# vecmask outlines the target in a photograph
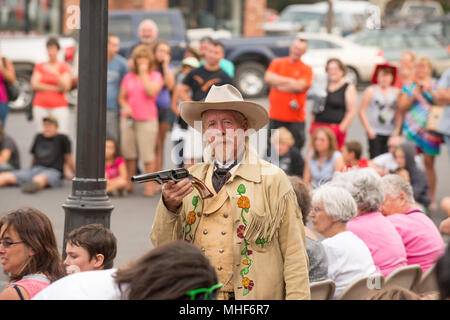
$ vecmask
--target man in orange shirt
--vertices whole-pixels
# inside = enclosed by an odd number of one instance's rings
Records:
[[[265,80],[271,87],[269,95],[269,104],[270,102],[269,115],[270,118],[267,145],[269,151],[270,143],[271,131],[280,127],[285,127],[291,132],[294,137],[296,147],[301,150],[305,141],[305,129],[306,111],[305,107],[307,91],[311,85],[313,77],[312,68],[301,61],[301,58],[307,49],[307,43],[305,39],[296,38],[290,46],[288,57],[274,59],[267,70],[265,76]],[[302,162],[301,167],[303,168],[304,161],[302,157]]]

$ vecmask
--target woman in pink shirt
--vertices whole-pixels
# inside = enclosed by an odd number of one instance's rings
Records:
[[[382,179],[384,189],[386,194],[386,198],[382,207],[382,212],[392,223],[402,238],[406,251],[408,265],[415,264],[419,264],[425,273],[439,258],[444,253],[445,245],[440,233],[433,221],[420,210],[414,199],[412,185],[399,175],[385,175]]]
[[[144,164],[146,173],[154,172],[156,167],[156,161],[155,150],[158,133],[158,112],[156,104],[156,99],[163,86],[163,79],[161,73],[155,70],[156,66],[154,56],[147,46],[143,45],[139,45],[133,50],[131,72],[126,75],[122,81],[118,100],[121,108],[121,119],[120,123],[121,137],[121,148],[122,154],[126,161],[128,176],[128,191],[132,191],[131,177],[136,173],[137,161],[138,157]],[[154,182],[146,183],[144,195],[152,197],[158,187]]]
[[[347,230],[351,231],[365,243],[371,252],[374,263],[380,273],[386,276],[395,269],[407,265],[406,252],[403,244],[402,239],[392,223],[380,212],[384,199],[384,191],[382,185],[381,177],[371,168],[365,168],[351,171],[338,174],[333,180],[333,184],[347,189],[352,195],[357,204],[358,210],[358,215],[347,223]]]
[[[50,220],[47,216],[38,210],[33,208],[26,207],[12,211],[4,216],[0,220],[0,255],[2,266],[4,271],[10,273],[10,279],[11,283],[0,294],[0,300],[28,300],[53,282],[66,275],[64,266],[58,250],[55,237]]]

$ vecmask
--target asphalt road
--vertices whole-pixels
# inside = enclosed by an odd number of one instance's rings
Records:
[[[134,193],[124,197],[111,199],[114,207],[111,217],[111,229],[118,239],[118,251],[114,266],[120,267],[137,258],[153,247],[149,235],[155,214],[155,210],[159,200],[159,195],[149,198],[142,196],[143,186],[138,184]],[[58,189],[48,189],[34,195],[28,195],[21,193],[17,187],[6,187],[0,189],[0,214],[22,206],[32,206],[41,210],[50,217],[61,253],[62,250],[65,213],[62,206],[71,192],[71,181],[65,180],[62,187]],[[25,114],[16,112],[9,115],[7,121],[5,131],[14,137],[20,150],[22,168],[29,167],[31,159],[29,152],[35,133],[34,123],[26,120]],[[444,145],[441,155],[436,159],[436,169],[438,173],[437,200],[439,201],[446,195],[450,195],[450,188],[448,184],[450,175],[450,162]],[[358,118],[356,118],[348,131],[347,140],[357,140],[363,144],[364,148],[363,156],[367,156],[367,143],[366,136]],[[173,167],[170,157],[171,142],[166,138],[164,167],[166,169]],[[443,220],[445,216],[441,209],[431,213],[431,217],[437,225]],[[71,135],[74,151],[75,147],[75,113],[72,109],[72,120]],[[0,272],[0,290],[7,282],[7,276]],[[267,98],[252,100],[268,108]],[[265,145],[265,136],[263,132],[258,139],[260,147]],[[448,237],[444,237],[447,242]]]

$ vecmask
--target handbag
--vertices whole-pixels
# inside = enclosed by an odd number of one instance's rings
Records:
[[[13,83],[8,83],[8,82],[4,80],[5,88],[6,86],[7,97],[9,102],[14,101],[18,98],[19,94],[19,90],[17,86]],[[3,62],[6,66],[6,60],[3,56]]]
[[[432,105],[431,104],[429,111],[425,129],[429,131],[433,131],[436,132],[444,111],[444,106]]]

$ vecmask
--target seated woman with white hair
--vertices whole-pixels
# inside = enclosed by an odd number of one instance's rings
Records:
[[[382,181],[386,197],[382,207],[382,212],[390,221],[394,226],[402,238],[407,255],[408,265],[417,264],[421,266],[424,273],[432,266],[445,251],[445,245],[441,235],[435,224],[420,208],[415,201],[413,189],[410,183],[398,175],[394,174],[383,176]]]
[[[373,260],[379,272],[386,276],[394,270],[407,265],[406,251],[401,237],[393,225],[380,211],[385,198],[384,190],[381,178],[373,168],[365,168],[337,174],[333,179],[332,185],[343,188],[350,192],[357,205],[357,216],[347,223],[347,230],[351,231],[365,243],[371,252]]]
[[[370,275],[376,271],[372,256],[366,244],[352,232],[347,230],[346,226],[347,222],[356,216],[357,210],[356,204],[350,193],[346,189],[335,187],[329,184],[325,184],[315,190],[312,199],[312,208],[310,215],[312,218],[313,229],[326,238],[322,242],[324,248],[327,256],[328,264],[328,277],[335,282],[336,287],[334,297],[337,298],[347,286],[357,279]]]

